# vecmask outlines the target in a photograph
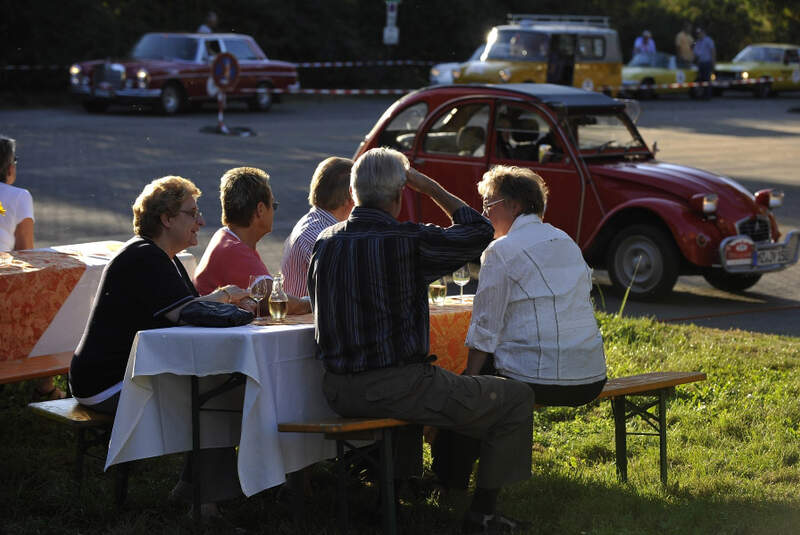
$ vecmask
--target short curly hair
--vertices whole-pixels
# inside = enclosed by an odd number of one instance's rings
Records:
[[[189,197],[198,198],[202,193],[190,180],[176,176],[166,176],[154,180],[147,185],[139,195],[133,205],[133,230],[136,235],[152,239],[158,238],[162,232],[161,215],[166,214],[171,217],[177,216],[184,201]]]
[[[484,198],[495,195],[517,202],[525,215],[532,213],[542,217],[545,209],[548,195],[548,189],[542,178],[530,169],[516,166],[505,166],[499,165],[484,174],[482,179],[478,184],[478,191]]]
[[[239,167],[228,170],[220,179],[220,199],[222,211],[222,222],[226,225],[233,224],[242,227],[248,227],[256,213],[259,202],[263,202],[267,207],[272,204],[273,198],[269,182],[269,175],[261,169],[250,167]]]

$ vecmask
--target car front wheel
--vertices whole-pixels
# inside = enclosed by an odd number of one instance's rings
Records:
[[[183,101],[183,93],[181,88],[175,83],[166,84],[162,89],[160,99],[160,107],[162,112],[167,115],[172,115],[180,111]]]
[[[718,268],[712,268],[702,273],[705,280],[714,287],[723,291],[734,292],[742,291],[748,289],[756,284],[761,278],[762,274],[734,274],[726,272],[722,269]]]
[[[257,86],[257,92],[255,97],[248,103],[251,110],[265,112],[269,110],[273,102],[272,87],[269,83],[262,83]]]
[[[606,261],[607,268],[615,291],[622,294],[630,287],[629,296],[633,299],[641,300],[656,299],[666,296],[673,288],[678,276],[679,266],[678,251],[670,235],[655,226],[642,224],[625,227],[612,241],[608,250]]]

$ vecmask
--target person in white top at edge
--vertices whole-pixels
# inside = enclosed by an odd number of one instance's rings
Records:
[[[592,272],[583,259],[580,248],[565,232],[542,221],[548,190],[541,177],[528,168],[497,166],[485,173],[477,188],[483,199],[483,215],[489,218],[495,229],[494,239],[482,254],[480,276],[474,302],[471,322],[465,343],[470,348],[466,374],[496,374],[527,383],[535,392],[535,403],[548,406],[579,406],[590,402],[598,396],[606,382],[606,365],[602,338],[598,328],[590,298]],[[433,445],[434,471],[445,489],[466,489],[478,449],[471,438],[439,430]]]

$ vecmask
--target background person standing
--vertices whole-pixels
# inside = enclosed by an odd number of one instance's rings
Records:
[[[654,58],[656,51],[656,47],[649,30],[644,30],[641,36],[637,37],[634,43],[633,54],[634,56],[638,54],[646,54]]]
[[[676,56],[679,66],[683,67],[687,67],[694,62],[694,53],[692,49],[695,43],[694,39],[691,35],[691,23],[685,20],[682,30],[676,35],[675,42]]]
[[[716,53],[714,41],[708,36],[702,28],[696,28],[697,39],[694,45],[694,53],[698,67],[698,73],[697,82],[710,82],[715,63]],[[702,94],[704,99],[710,99],[712,95],[712,88],[710,84],[703,88]]]

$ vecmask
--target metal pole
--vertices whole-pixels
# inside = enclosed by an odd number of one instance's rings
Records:
[[[666,431],[667,427],[666,416],[666,389],[661,389],[659,392],[659,427],[660,449],[660,472],[662,484],[665,486],[667,485],[667,440]]]
[[[621,482],[627,482],[627,458],[626,437],[625,396],[619,396],[611,400],[615,423],[616,460],[618,477]]]

